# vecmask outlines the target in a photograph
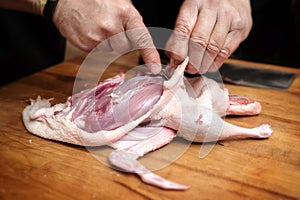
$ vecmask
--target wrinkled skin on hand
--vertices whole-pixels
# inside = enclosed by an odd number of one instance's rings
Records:
[[[223,63],[236,49],[239,45],[248,35],[251,29],[252,25],[251,9],[249,0],[185,0],[180,9],[175,25],[174,32],[168,41],[166,49],[168,56],[174,61],[170,63],[175,67],[185,59],[189,55],[190,61],[186,70],[190,73],[194,74],[196,73],[203,74],[209,71],[216,71]]]
[[[155,48],[151,37],[144,24],[140,14],[129,0],[115,0],[111,1],[103,0],[60,0],[57,5],[53,18],[53,20],[58,29],[64,37],[68,39],[73,45],[85,51],[90,51],[100,44],[100,50],[107,51],[113,50],[121,54],[126,53],[132,48],[139,49],[144,61],[153,73],[157,73],[161,70],[159,66],[160,62],[159,54]],[[135,28],[135,31],[124,32]]]
[[[216,71],[248,35],[252,26],[252,22],[250,0],[185,0],[180,9],[175,25],[174,32],[167,43],[166,50],[167,54],[171,57],[171,66],[175,67],[179,64],[188,56],[189,58],[189,64],[186,70],[190,73],[196,73],[203,74],[208,71]],[[159,73],[161,69],[159,55],[147,30],[139,13],[133,5],[130,0],[115,0],[111,1],[107,0],[60,0],[57,5],[53,18],[54,23],[63,36],[71,42],[75,46],[85,51],[89,51],[97,47],[104,51],[109,51],[113,50],[121,54],[127,52],[133,48],[139,49],[144,61],[153,73]],[[0,1],[0,7],[40,14],[39,1],[35,0],[21,0],[17,1]]]

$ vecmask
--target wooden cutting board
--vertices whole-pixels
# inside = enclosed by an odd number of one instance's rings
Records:
[[[243,117],[228,117],[224,120],[237,125],[247,127],[254,127],[264,123],[270,123],[274,132],[270,138],[261,140],[249,139],[222,141],[215,144],[209,154],[203,158],[199,158],[200,148],[210,144],[190,144],[182,154],[174,158],[173,162],[154,171],[156,173],[173,181],[192,186],[186,191],[167,191],[145,184],[135,175],[115,170],[105,164],[105,155],[101,161],[88,148],[43,139],[31,134],[24,128],[21,118],[21,112],[28,103],[28,98],[35,98],[39,95],[45,98],[55,97],[53,103],[64,102],[72,93],[75,79],[78,84],[75,90],[79,90],[92,85],[93,83],[84,82],[84,78],[97,75],[97,69],[108,65],[108,61],[90,63],[94,68],[89,71],[79,73],[79,77],[75,78],[79,69],[82,69],[82,57],[64,62],[0,88],[0,152],[1,156],[0,167],[0,199],[164,199],[300,199],[300,76],[296,78],[288,91],[284,91],[228,85],[230,94],[245,95],[262,103],[262,112],[259,116]],[[104,79],[128,70],[138,63],[138,52],[133,52],[115,60],[100,78]],[[235,60],[229,60],[228,62],[300,73],[299,69],[261,64]],[[175,139],[168,148],[177,148],[185,147],[186,141],[179,139]],[[108,149],[103,147],[93,149],[98,152],[104,152]],[[147,156],[151,159],[151,153]]]

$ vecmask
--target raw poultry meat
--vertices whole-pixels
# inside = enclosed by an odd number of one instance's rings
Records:
[[[139,76],[126,80],[123,73],[100,83],[95,87],[70,96],[65,103],[51,105],[51,99],[43,99],[39,97],[31,102],[23,111],[23,122],[28,131],[44,138],[85,146],[95,146],[108,145],[114,149],[109,157],[111,165],[132,173],[138,174],[144,182],[164,189],[185,190],[190,186],[178,184],[160,177],[144,167],[137,159],[147,153],[158,149],[171,142],[174,137],[181,137],[194,142],[205,142],[223,140],[236,137],[255,138],[268,138],[272,133],[270,126],[266,124],[253,128],[243,128],[225,122],[222,117],[226,115],[258,115],[261,111],[260,103],[246,97],[229,95],[228,90],[221,88],[217,82],[204,76],[187,79],[183,76],[188,58],[174,70],[168,69],[171,77],[167,82],[160,76],[153,77],[149,75]]]

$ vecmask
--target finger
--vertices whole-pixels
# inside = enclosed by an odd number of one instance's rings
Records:
[[[245,28],[244,30],[245,25],[245,21],[243,20],[242,19],[239,13],[234,13],[234,11],[233,11],[231,16],[232,16],[231,20],[230,29],[226,39],[220,51],[216,57],[209,71],[215,71],[221,67],[225,60],[229,58],[232,53],[237,49],[240,44],[245,38],[249,32],[246,31],[246,35],[245,32]],[[247,26],[251,27],[252,23],[251,19],[248,23],[249,25]]]
[[[157,74],[161,71],[161,63],[159,54],[152,40],[152,38],[148,30],[144,24],[141,15],[137,12],[139,11],[135,10],[128,14],[129,18],[126,23],[124,27],[125,27],[127,36],[133,47],[135,49],[139,50],[140,53],[143,60],[148,68],[152,73]]]
[[[170,66],[174,68],[179,64],[187,57],[188,53],[188,46],[189,36],[180,32],[174,30],[172,34],[168,40],[166,46],[165,51],[167,56],[171,58],[172,62],[170,62]]]
[[[189,46],[189,54],[190,62],[187,68],[187,70],[191,73],[206,71],[207,70],[209,66],[201,66],[202,60],[205,54],[206,49],[211,35],[217,20],[217,13],[216,11],[211,9],[203,8],[200,12],[196,23],[193,32],[192,32],[190,41]]]
[[[229,32],[226,39],[224,44],[221,50],[215,59],[214,63],[215,67],[219,68],[223,64],[226,59],[228,59],[231,54],[237,49],[240,44],[240,43],[242,40],[242,35],[240,31],[239,30],[236,30]]]
[[[151,72],[155,74],[159,73],[161,71],[161,67],[160,58],[159,54],[153,43],[151,36],[146,27],[143,27],[139,28],[135,28],[128,31],[127,30],[127,35],[133,45],[135,49],[139,50],[140,53],[145,63]]]
[[[208,45],[202,61],[199,73],[205,73],[208,71],[216,71],[219,67],[215,66],[214,61],[217,56],[220,52],[226,40],[228,34],[230,30],[230,27],[232,19],[228,13],[224,11],[220,10],[219,9],[217,21],[210,37]]]
[[[194,5],[195,1],[185,1],[182,5],[181,7],[175,24],[174,31],[170,37],[166,45],[166,54],[174,60],[174,63],[180,63],[187,57],[189,49],[188,50],[189,42],[189,38],[195,25],[197,19],[198,11],[198,5]]]
[[[109,42],[113,50],[120,54],[124,54],[129,52],[132,48],[132,46],[127,36],[126,32],[123,31],[109,38]]]

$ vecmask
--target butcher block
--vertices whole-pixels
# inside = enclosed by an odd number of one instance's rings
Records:
[[[236,139],[221,141],[214,143],[192,143],[187,146],[184,139],[176,138],[164,148],[169,148],[168,153],[172,154],[172,146],[185,148],[179,156],[167,165],[155,170],[156,174],[191,187],[184,191],[164,190],[144,183],[134,174],[123,172],[113,168],[95,156],[91,149],[80,146],[45,139],[29,133],[24,126],[21,116],[22,111],[28,104],[29,99],[39,96],[46,98],[53,98],[52,103],[63,103],[73,92],[74,83],[85,57],[79,57],[56,65],[6,85],[0,87],[0,138],[1,143],[0,199],[184,199],[300,199],[300,76],[296,77],[288,90],[280,90],[259,88],[225,84],[231,94],[250,97],[261,103],[262,109],[260,115],[250,116],[228,116],[224,119],[233,124],[244,127],[255,127],[263,123],[272,125],[273,134],[267,139]],[[126,71],[139,64],[139,53],[134,51],[114,60],[100,78],[105,79]],[[278,70],[300,74],[300,69],[229,59],[226,63],[269,69]],[[94,63],[100,68],[107,65],[108,61],[103,58]],[[211,150],[204,156],[199,154],[204,147]],[[98,152],[104,152],[109,149],[93,147]],[[144,159],[151,159],[151,152]],[[85,82],[84,78],[80,77],[78,81]],[[88,83],[80,85],[87,87]],[[91,70],[90,75],[96,74]]]

